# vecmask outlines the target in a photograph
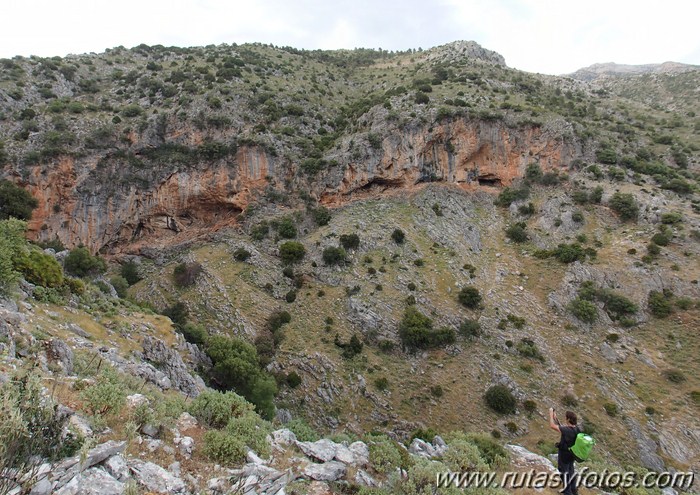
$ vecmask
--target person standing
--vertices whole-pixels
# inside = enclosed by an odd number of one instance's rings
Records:
[[[558,463],[557,468],[561,475],[564,486],[563,495],[578,495],[578,483],[575,474],[575,459],[573,454],[570,449],[576,441],[576,437],[580,430],[577,424],[577,415],[571,411],[566,411],[565,415],[566,421],[566,425],[561,425],[553,408],[549,408],[549,427],[561,433],[560,441],[556,445],[558,448]]]

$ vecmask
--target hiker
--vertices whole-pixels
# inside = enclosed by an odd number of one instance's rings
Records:
[[[575,460],[574,455],[569,449],[575,444],[577,435],[580,431],[577,425],[577,415],[571,411],[566,411],[565,416],[567,425],[561,425],[558,419],[554,408],[549,408],[549,427],[561,433],[560,441],[556,445],[558,448],[558,463],[557,468],[561,475],[564,486],[563,495],[578,495],[577,481],[575,477]]]

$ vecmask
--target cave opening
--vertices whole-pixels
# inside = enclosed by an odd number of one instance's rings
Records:
[[[477,177],[478,183],[482,186],[499,187],[503,184],[500,178],[491,174],[487,174],[489,175],[485,175]]]

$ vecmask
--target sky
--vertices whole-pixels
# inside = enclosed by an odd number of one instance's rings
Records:
[[[109,0],[5,0],[2,10],[3,22],[0,31],[0,58],[35,55],[45,57],[103,51],[118,46],[132,47],[140,44],[174,46],[201,46],[210,44],[258,42],[306,49],[381,48],[386,50],[425,49],[458,40],[472,40],[503,55],[508,66],[531,72],[565,74],[595,63],[612,62],[628,64],[657,63],[671,61],[700,65],[700,31],[696,28],[700,14],[700,2],[689,0],[407,0],[247,0]]]

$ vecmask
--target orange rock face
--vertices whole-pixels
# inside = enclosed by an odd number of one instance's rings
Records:
[[[182,242],[236,223],[239,214],[269,186],[268,178],[294,192],[296,188],[307,190],[326,204],[334,207],[365,196],[385,193],[389,189],[410,189],[422,183],[439,181],[457,184],[465,189],[494,188],[509,185],[523,174],[528,163],[538,162],[543,170],[564,168],[574,159],[575,150],[562,139],[543,131],[540,127],[510,128],[500,122],[469,120],[457,120],[428,127],[418,127],[395,131],[383,139],[382,148],[357,161],[348,158],[340,168],[325,172],[327,176],[311,182],[301,173],[294,174],[295,166],[254,146],[241,147],[233,158],[189,166],[163,165],[161,170],[142,170],[126,159],[89,156],[81,159],[63,158],[50,166],[35,166],[22,182],[40,202],[30,225],[30,234],[37,240],[50,240],[56,237],[69,247],[83,244],[95,252],[100,251],[108,253],[137,252],[144,247],[156,247]]]
[[[350,197],[362,196],[370,190],[385,190],[391,188],[409,188],[423,182],[438,181],[457,184],[466,189],[507,186],[516,179],[522,177],[528,164],[536,162],[545,170],[564,168],[572,161],[575,150],[560,138],[549,136],[538,127],[511,129],[500,123],[458,120],[453,122],[437,125],[429,132],[422,130],[392,136],[384,140],[381,158],[373,162],[350,163],[338,188],[324,190],[321,201],[330,205],[341,204]]]

